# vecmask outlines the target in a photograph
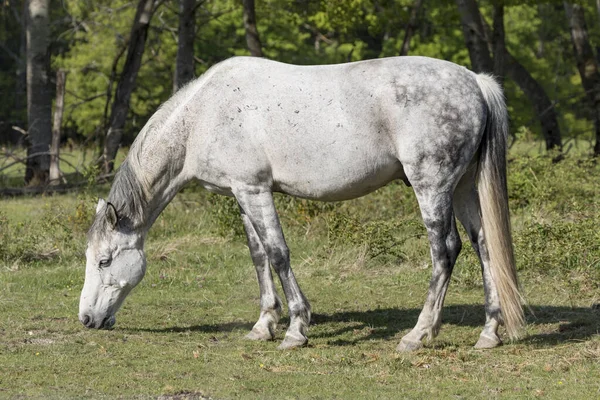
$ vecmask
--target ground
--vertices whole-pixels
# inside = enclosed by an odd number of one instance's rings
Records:
[[[148,273],[126,302],[112,331],[86,330],[77,319],[78,300],[84,277],[85,234],[98,196],[105,196],[109,186],[90,187],[73,194],[0,200],[0,398],[159,398],[163,399],[292,398],[507,398],[589,399],[600,396],[600,219],[600,167],[583,155],[571,156],[556,165],[547,157],[521,153],[511,155],[510,176],[511,208],[518,266],[527,307],[527,326],[524,338],[500,347],[483,351],[473,349],[484,322],[482,285],[476,258],[467,244],[459,258],[448,293],[440,336],[415,353],[397,353],[395,349],[401,337],[415,324],[430,277],[429,250],[412,191],[401,184],[388,186],[363,199],[332,205],[277,198],[296,276],[314,311],[307,348],[278,352],[288,319],[282,319],[275,342],[252,342],[242,339],[258,317],[258,291],[254,270],[234,212],[236,205],[192,187],[180,194],[158,219],[147,241]]]

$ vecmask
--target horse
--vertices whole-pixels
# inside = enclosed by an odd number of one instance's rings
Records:
[[[462,223],[480,261],[484,285],[486,321],[475,348],[491,348],[500,345],[499,326],[503,324],[511,340],[519,337],[525,324],[511,235],[506,176],[508,117],[502,89],[490,75],[473,73],[466,68],[447,61],[423,57],[395,57],[333,65],[298,66],[252,57],[234,57],[217,64],[177,92],[157,110],[139,133],[115,177],[107,199],[99,199],[87,240],[85,282],[80,296],[79,319],[87,328],[110,329],[115,323],[115,314],[131,290],[142,280],[146,269],[144,242],[149,229],[164,208],[184,185],[194,179],[210,191],[237,199],[260,289],[260,315],[246,338],[253,340],[273,340],[283,306],[274,284],[271,266],[280,279],[291,319],[279,349],[288,349],[307,345],[311,308],[290,267],[290,255],[273,201],[273,192],[322,201],[341,201],[365,195],[395,180],[402,180],[414,190],[430,244],[432,275],[424,305],[414,328],[401,338],[397,351],[417,350],[439,333],[443,303],[451,274],[462,245],[457,229],[456,218]]]

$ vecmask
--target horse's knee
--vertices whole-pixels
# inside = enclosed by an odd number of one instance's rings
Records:
[[[440,263],[440,266],[447,270],[451,271],[462,248],[462,242],[458,233],[454,228],[448,235],[437,235],[432,238],[431,243],[431,249],[434,262]]]

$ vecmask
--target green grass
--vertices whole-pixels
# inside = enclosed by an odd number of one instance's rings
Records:
[[[97,195],[106,195],[107,186],[76,194],[0,200],[0,398],[237,398],[258,399],[316,398],[513,398],[588,399],[600,397],[600,279],[600,166],[575,153],[558,165],[523,148],[514,149],[510,172],[511,203],[517,259],[524,292],[529,305],[527,337],[486,352],[473,349],[484,322],[482,285],[476,257],[466,245],[454,272],[444,311],[444,323],[439,337],[416,353],[402,354],[394,352],[399,340],[415,323],[423,302],[430,274],[429,251],[412,191],[402,185],[390,185],[365,198],[329,206],[278,197],[277,202],[292,255],[292,265],[299,282],[312,305],[314,314],[307,348],[277,352],[277,342],[256,343],[242,340],[258,316],[258,287],[246,244],[235,229],[238,218],[230,213],[231,203],[193,187],[180,194],[158,219],[147,241],[148,273],[124,304],[113,331],[85,330],[77,320],[78,298],[83,283],[85,236]],[[282,341],[288,319],[282,318],[276,340]]]

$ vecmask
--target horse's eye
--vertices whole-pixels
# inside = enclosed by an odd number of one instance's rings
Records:
[[[111,259],[102,259],[99,263],[99,267],[101,268],[105,268],[109,266],[111,262]]]

